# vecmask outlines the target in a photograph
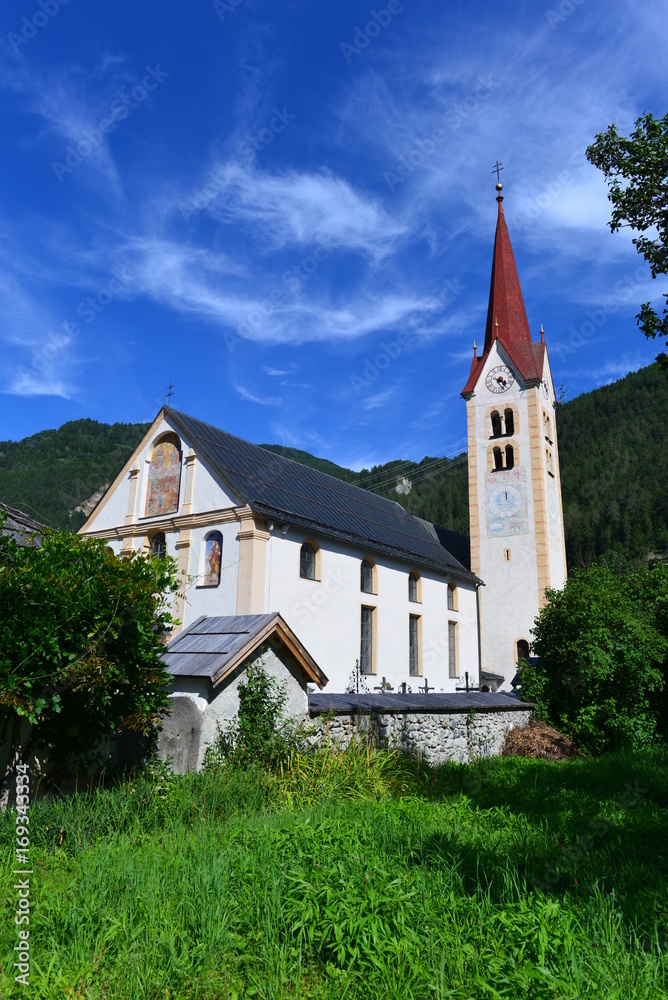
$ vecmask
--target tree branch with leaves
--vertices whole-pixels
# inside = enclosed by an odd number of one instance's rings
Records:
[[[634,130],[629,137],[621,136],[614,123],[603,133],[598,134],[586,152],[587,159],[604,173],[609,189],[608,198],[614,208],[609,225],[613,234],[623,227],[630,227],[639,234],[633,238],[633,244],[649,264],[653,279],[668,273],[668,115],[656,120],[651,114],[645,113],[636,121]],[[647,302],[642,304],[637,318],[638,326],[648,339],[667,337],[668,333],[668,307],[664,308],[662,317]],[[668,355],[663,351],[657,358],[664,368],[668,368]],[[668,292],[662,295],[668,300]]]

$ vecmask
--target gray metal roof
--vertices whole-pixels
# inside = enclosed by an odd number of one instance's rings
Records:
[[[457,561],[470,570],[471,566],[470,545],[470,537],[454,531],[420,518],[416,518],[429,532]]]
[[[6,514],[7,518],[2,529],[2,535],[12,535],[17,543],[22,546],[30,545],[41,546],[42,535],[46,527],[20,511],[0,502],[0,510]]]
[[[247,655],[277,631],[283,640],[310,668],[309,680],[325,684],[327,680],[307,652],[300,644],[280,615],[274,612],[270,614],[210,617],[202,616],[171,640],[162,656],[170,674],[177,676],[207,678],[215,685]]]
[[[257,446],[166,406],[165,415],[240,499],[247,503],[257,514],[303,528],[308,532],[352,543],[371,552],[388,554],[403,561],[475,581],[475,577],[444,545],[435,530],[428,529],[425,523],[409,514],[397,503]]]
[[[518,695],[507,693],[483,693],[475,691],[466,693],[422,694],[417,693],[407,694],[336,694],[318,693],[309,695],[309,710],[312,715],[324,714],[331,711],[337,714],[353,714],[375,711],[380,713],[413,712],[442,712],[463,713],[473,709],[480,712],[489,711],[515,711],[533,709],[533,703],[520,701]]]

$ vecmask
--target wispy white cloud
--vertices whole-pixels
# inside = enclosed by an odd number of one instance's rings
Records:
[[[253,226],[259,241],[271,250],[291,246],[309,247],[323,244],[327,250],[331,248],[359,252],[379,261],[394,249],[398,239],[406,233],[405,226],[390,217],[376,197],[365,196],[354,189],[348,181],[325,170],[318,172],[290,172],[275,174],[261,171],[252,166],[231,161],[215,168],[217,194],[205,206],[206,212],[227,225],[240,224]]]
[[[234,384],[234,391],[243,399],[258,405],[273,407],[282,405],[279,397],[263,396],[253,393],[241,384]]]

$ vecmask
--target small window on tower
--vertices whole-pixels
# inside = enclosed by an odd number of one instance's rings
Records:
[[[511,561],[511,552],[510,548],[506,548],[505,550],[504,548],[504,561],[509,562]]]

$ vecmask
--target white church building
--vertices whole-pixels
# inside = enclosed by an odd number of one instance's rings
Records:
[[[486,333],[481,357],[475,351],[470,376],[462,394],[467,404],[470,524],[470,539],[410,515],[398,503],[289,460],[169,407],[164,407],[85,525],[80,534],[106,539],[116,554],[173,555],[183,582],[173,608],[183,631],[201,618],[279,615],[317,667],[327,692],[384,687],[454,692],[467,672],[473,681],[508,690],[519,657],[529,653],[532,627],[547,587],[562,588],[566,573],[563,522],[555,421],[555,397],[544,338],[532,342],[499,192],[498,215]]]

